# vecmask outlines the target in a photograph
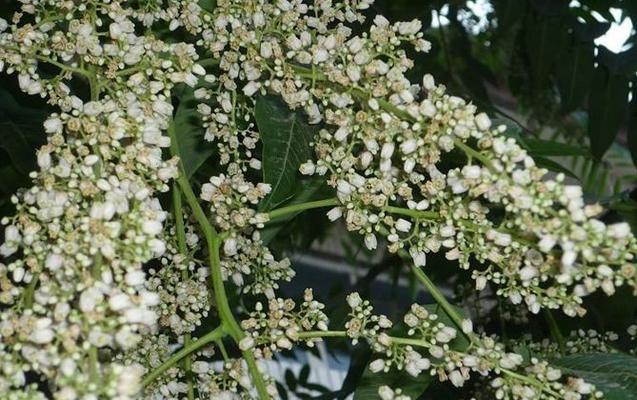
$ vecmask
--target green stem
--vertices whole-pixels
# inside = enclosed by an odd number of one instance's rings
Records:
[[[551,334],[554,339],[558,344],[561,354],[564,355],[566,350],[565,339],[551,311],[545,308],[544,312],[549,328]]]
[[[29,309],[33,306],[33,298],[34,292],[39,280],[39,272],[35,272],[37,273],[34,273],[31,281],[25,290],[24,295],[24,308]]]
[[[216,305],[223,328],[234,340],[238,344],[245,334],[241,329],[233,314],[229,304],[225,289],[221,270],[219,249],[221,242],[219,235],[208,219],[192,189],[181,163],[179,163],[179,176],[176,180],[183,193],[188,204],[205,237],[209,254],[210,272]],[[241,352],[247,365],[260,398],[269,399],[265,382],[259,370],[252,352],[249,350]],[[171,152],[175,157],[180,154],[176,137],[174,122],[172,120],[167,129],[171,140]]]
[[[184,217],[183,219],[182,199],[181,192],[177,184],[173,184],[173,189],[172,193],[173,201],[177,240],[179,253],[186,256],[188,251],[186,239]],[[187,354],[184,359],[183,366],[188,386],[187,395],[189,400],[194,400],[194,389],[192,373],[191,371],[192,363],[191,355]],[[191,340],[190,332],[184,335],[184,346],[189,347]],[[186,266],[181,272],[181,278],[183,282],[188,279],[188,270]]]
[[[531,377],[520,374],[514,371],[497,366],[493,368],[502,372],[503,374],[524,382],[529,385],[539,388],[542,391],[555,396],[556,399],[561,397],[556,392],[551,389],[546,387],[543,383]],[[347,333],[344,331],[308,331],[306,332],[300,332],[297,336],[301,339],[307,339],[333,337],[347,337]],[[389,336],[392,343],[417,347],[429,348],[431,347],[431,343],[425,340],[413,338],[403,337]],[[455,350],[453,351],[459,354],[470,354]]]
[[[298,335],[299,339],[324,338],[325,337],[346,337],[347,335],[345,331],[306,331],[304,332],[299,332]]]
[[[142,384],[145,387],[167,370],[185,357],[196,351],[206,345],[217,340],[225,335],[224,328],[220,326],[198,339],[192,341],[189,345],[185,345],[180,350],[176,352],[167,360],[157,368],[153,370],[144,377]]]
[[[385,206],[381,209],[389,213],[408,216],[415,219],[426,219],[435,220],[440,218],[439,212],[431,211],[422,211],[403,208],[399,207],[389,206]]]
[[[339,203],[338,199],[334,198],[330,198],[328,199],[320,200],[303,203],[295,204],[283,207],[273,210],[268,213],[270,220],[274,219],[290,214],[298,213],[299,212],[310,209],[334,206],[338,205]]]
[[[462,327],[464,319],[447,300],[438,288],[420,268],[412,264],[411,267],[414,274],[417,278],[429,292],[436,302],[440,305],[460,331],[467,339],[470,343],[473,342],[473,335],[463,332]]]
[[[467,145],[460,140],[456,139],[454,142],[455,146],[464,151],[467,156],[477,159],[484,165],[492,171],[494,170],[491,160],[481,153]]]
[[[91,381],[94,383],[98,383],[98,351],[96,347],[95,346],[91,346],[88,351],[89,362],[90,374]]]

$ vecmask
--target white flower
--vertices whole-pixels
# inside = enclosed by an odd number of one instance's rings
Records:
[[[258,91],[260,86],[257,82],[253,81],[251,81],[243,87],[243,93],[247,96],[251,97],[252,96]]]
[[[405,141],[400,145],[400,149],[403,154],[410,154],[414,152],[417,148],[417,143],[415,139],[410,139]]]
[[[481,169],[479,166],[475,165],[470,165],[472,166],[467,166],[463,167],[462,172],[463,176],[467,179],[476,179],[480,177],[481,173]]]
[[[103,301],[103,294],[98,289],[93,287],[90,287],[84,290],[80,296],[79,305],[80,309],[84,312],[89,312],[94,310],[97,305]]]
[[[576,252],[571,250],[567,250],[566,252],[565,250],[561,258],[561,262],[564,267],[569,267],[573,265],[576,260],[577,256]]]
[[[224,241],[224,247],[223,245],[224,253],[228,256],[232,256],[236,254],[237,254],[237,242],[235,238],[229,238]]]
[[[462,387],[464,384],[465,380],[460,371],[456,370],[454,370],[448,375],[449,379],[454,386],[458,387]]]
[[[58,117],[51,117],[44,121],[44,128],[46,133],[51,134],[58,134],[62,133],[63,129],[63,125],[61,119]]]
[[[55,271],[59,269],[62,265],[64,261],[64,257],[58,254],[52,253],[47,256],[47,257],[45,261],[45,267],[51,271]]]
[[[519,273],[520,274],[520,278],[524,281],[529,281],[538,275],[539,272],[537,268],[534,267],[529,265],[522,268]]]
[[[142,227],[142,231],[147,234],[152,236],[157,235],[162,231],[162,226],[161,222],[154,220],[148,220],[143,222]]]
[[[395,146],[393,142],[387,142],[383,144],[381,151],[381,158],[388,159],[392,157],[394,150]]]
[[[302,164],[301,164],[299,169],[302,175],[312,175],[315,173],[316,167],[315,169],[315,164],[310,160],[308,160],[308,161]]]
[[[556,239],[552,236],[550,235],[546,235],[542,237],[538,243],[538,247],[542,252],[546,253],[550,252],[553,247],[554,247],[556,243]]]
[[[619,223],[608,225],[607,230],[609,236],[613,238],[620,239],[625,238],[629,236],[631,232],[630,225],[624,222],[623,223]]]
[[[396,221],[395,226],[396,230],[400,231],[401,232],[409,232],[411,229],[412,223],[404,219],[401,218]]]
[[[348,295],[346,299],[349,306],[353,309],[357,308],[358,306],[362,304],[362,300],[359,294],[355,292]]]
[[[462,322],[462,329],[463,333],[468,334],[472,332],[473,330],[473,324],[471,320],[469,319],[463,319]]]
[[[40,318],[35,321],[33,329],[30,334],[29,339],[33,342],[37,344],[46,344],[51,342],[55,336],[54,332],[50,327],[52,323],[51,318]]]
[[[142,285],[145,281],[145,275],[144,271],[138,270],[134,271],[129,271],[125,276],[125,281],[127,285],[132,286]]]
[[[427,257],[426,253],[423,251],[419,251],[411,249],[410,254],[414,263],[415,267],[422,267],[426,265],[426,261]]]
[[[369,250],[373,250],[377,248],[377,240],[375,235],[371,233],[370,233],[365,236],[364,241],[365,245]]]
[[[254,339],[250,336],[247,336],[242,339],[241,339],[239,343],[239,347],[242,351],[246,351],[254,347],[256,343]]]
[[[479,130],[484,131],[488,130],[491,126],[491,121],[489,117],[484,113],[481,113],[475,116],[475,123]]]
[[[333,222],[340,218],[342,215],[342,211],[340,207],[335,207],[331,209],[330,209],[327,214],[329,220]]]
[[[385,361],[381,359],[376,359],[369,364],[369,368],[373,373],[377,373],[385,369]]]

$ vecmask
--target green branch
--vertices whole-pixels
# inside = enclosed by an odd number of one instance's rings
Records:
[[[339,205],[338,199],[334,198],[330,198],[328,199],[320,200],[303,203],[295,204],[283,207],[273,210],[268,213],[270,220],[282,217],[283,216],[300,212],[305,210]]]
[[[473,342],[473,335],[468,333],[463,332],[462,327],[464,319],[447,300],[439,289],[420,268],[412,264],[411,267],[413,272],[416,277],[428,291],[435,300],[447,314],[463,335],[467,338],[470,343]]]
[[[209,253],[210,273],[217,310],[222,323],[223,330],[230,335],[237,344],[245,335],[232,313],[226,293],[221,269],[219,249],[221,244],[221,238],[208,219],[205,213],[201,207],[184,171],[183,166],[180,161],[179,166],[179,175],[176,180],[192,212],[204,235]],[[265,382],[259,370],[252,352],[248,350],[242,352],[243,357],[246,362],[256,388],[261,399],[270,399]],[[180,156],[174,123],[172,120],[167,130],[171,140],[171,153],[175,156]]]
[[[186,257],[188,251],[185,230],[184,218],[183,213],[181,192],[177,184],[173,184],[173,189],[172,193],[176,233],[179,253]],[[194,390],[192,372],[191,370],[192,362],[190,354],[185,356],[183,366],[187,381],[188,388],[187,395],[189,400],[194,400]],[[191,344],[191,336],[189,332],[184,335],[184,346],[187,347]],[[188,279],[188,268],[186,267],[181,272],[181,278],[183,282]]]
[[[431,211],[424,211],[414,210],[405,208],[390,206],[384,206],[381,210],[394,214],[408,216],[415,219],[423,219],[436,220],[440,218],[439,212]]]
[[[145,376],[142,382],[142,386],[147,386],[164,372],[187,356],[208,344],[219,339],[225,335],[224,329],[220,326],[198,339],[192,341],[190,344],[186,345],[176,352],[167,360],[158,367]]]

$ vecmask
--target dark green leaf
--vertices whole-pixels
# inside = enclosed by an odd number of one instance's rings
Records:
[[[187,86],[181,92],[180,101],[175,113],[174,122],[177,140],[182,163],[188,177],[192,176],[213,153],[215,148],[214,144],[207,141],[204,138],[205,131],[196,108],[198,102],[194,97],[193,90]]]
[[[256,102],[255,116],[263,144],[263,154],[262,161],[264,181],[272,186],[272,192],[263,202],[262,209],[266,210],[279,204],[292,196],[298,176],[298,169],[301,164],[311,158],[312,154],[310,143],[314,135],[319,129],[318,125],[311,125],[307,123],[307,118],[301,110],[291,111],[284,101],[277,96],[269,95],[259,97]]]
[[[410,396],[413,400],[419,398],[433,380],[431,375],[424,373],[415,378],[403,371],[392,370],[387,373],[372,373],[367,367],[354,394],[354,400],[378,400],[378,390],[380,386],[386,385],[394,389],[398,388],[402,389],[402,394]]]
[[[612,144],[619,129],[623,123],[626,113],[628,102],[628,80],[625,76],[612,74],[605,68],[600,66],[594,71],[591,92],[592,94],[589,98],[589,118],[588,133],[591,145],[591,152],[597,159],[601,159],[604,154]]]
[[[580,180],[575,174],[555,161],[544,157],[538,156],[532,156],[537,166],[547,169],[554,172],[563,173],[568,176],[577,180]]]
[[[5,150],[8,155],[11,162],[20,173],[26,175],[35,168],[36,150],[38,148],[46,142],[46,136],[44,132],[43,123],[48,115],[48,111],[26,107],[18,103],[12,95],[4,89],[0,91],[0,148]]]
[[[594,67],[594,60],[593,47],[592,43],[581,44],[577,43],[568,47],[567,51],[564,52],[557,69],[558,86],[560,94],[561,104],[563,112],[569,112],[575,110],[582,102],[588,93],[590,86],[590,82]]]
[[[498,23],[498,28],[503,30],[503,32],[510,32],[511,25],[522,20],[527,8],[527,2],[518,0],[503,0],[492,3],[494,8]]]
[[[527,19],[525,41],[527,54],[530,65],[531,74],[536,87],[541,87],[545,86],[562,47],[567,37],[560,17],[555,15],[549,15],[534,13]]]
[[[632,100],[630,104],[629,126],[628,127],[627,137],[628,147],[630,151],[633,162],[637,167],[637,99],[636,94],[633,90],[633,95]]]
[[[303,366],[299,374],[299,382],[304,384],[307,383],[308,378],[310,373],[310,368],[308,364],[307,364]]]
[[[290,205],[328,198],[333,195],[333,189],[328,186],[323,177],[314,177],[310,179],[303,179],[297,182],[294,194],[290,200],[284,205]],[[299,213],[291,213],[284,217],[268,223],[266,227],[260,231],[262,242],[267,245],[288,222],[295,217]]]
[[[285,381],[288,388],[293,391],[296,389],[297,384],[297,380],[292,371],[288,369],[286,369],[284,375]]]
[[[524,142],[529,153],[533,156],[583,156],[587,157],[590,156],[589,150],[585,146],[580,147],[554,141],[532,138],[525,138]]]
[[[586,354],[579,354],[569,355],[552,361],[552,364],[558,367],[566,374],[577,376],[595,385],[597,389],[602,391],[606,400],[637,400],[637,358],[626,354],[592,353]]]

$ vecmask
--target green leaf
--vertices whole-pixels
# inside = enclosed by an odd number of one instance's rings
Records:
[[[560,368],[563,373],[580,377],[586,381],[595,385],[597,389],[603,391],[605,400],[637,400],[637,357],[624,354],[594,353],[586,353],[570,355],[553,360],[552,364]]]
[[[267,210],[279,204],[292,196],[298,177],[298,169],[302,163],[311,158],[312,154],[310,143],[313,137],[318,130],[320,126],[308,124],[304,113],[300,110],[292,111],[280,97],[271,95],[257,97],[255,112],[255,116],[263,144],[263,154],[262,161],[264,182],[269,183],[273,189],[270,194],[261,205],[262,209]]]
[[[6,151],[12,164],[19,173],[26,175],[36,167],[36,149],[46,142],[46,136],[44,132],[43,123],[48,115],[48,111],[23,106],[17,102],[10,92],[3,89],[0,92],[0,148]]]
[[[214,144],[204,139],[205,131],[200,119],[200,116],[196,108],[198,102],[194,97],[194,91],[189,87],[184,87],[179,98],[180,101],[177,107],[174,118],[174,123],[176,132],[177,142],[182,163],[188,177],[192,176],[213,153],[215,148]]]
[[[333,195],[333,189],[328,186],[324,178],[319,176],[308,179],[303,179],[297,182],[294,192],[290,200],[284,205],[290,205],[328,198]],[[262,241],[266,246],[299,212],[289,214],[284,217],[270,223],[260,231]]]
[[[637,102],[636,91],[633,91],[633,95],[632,100],[630,104],[630,109],[629,122],[627,136],[628,147],[630,151],[631,157],[634,165],[637,166]],[[632,83],[635,84],[635,82]]]
[[[579,178],[571,171],[555,161],[551,160],[551,159],[539,156],[532,156],[537,166],[547,169],[554,172],[563,173],[566,175],[579,181]]]
[[[593,156],[600,159],[612,144],[619,129],[623,123],[626,114],[628,103],[628,90],[629,92],[628,80],[625,76],[612,74],[605,68],[601,66],[594,71],[591,92],[595,94],[589,97],[589,117],[588,132]]]
[[[550,140],[537,139],[529,137],[524,139],[524,143],[529,153],[533,156],[579,156],[590,157],[589,150],[585,147],[580,147]]]
[[[379,400],[378,391],[380,386],[386,385],[394,389],[401,388],[403,395],[407,395],[414,399],[419,398],[422,394],[433,381],[433,377],[426,372],[415,378],[403,371],[391,370],[387,373],[373,373],[367,368],[363,375],[354,394],[354,400]],[[375,359],[372,355],[372,360]]]
[[[592,43],[578,43],[571,45],[564,54],[558,65],[557,72],[557,78],[561,101],[561,107],[563,112],[569,112],[575,110],[582,102],[588,93],[590,85],[590,82],[594,67],[594,49]]]
[[[548,83],[548,79],[562,47],[567,37],[562,21],[559,15],[560,10],[550,10],[550,11],[534,13],[528,19],[525,27],[526,31],[525,39],[533,82],[538,88],[542,88]]]

